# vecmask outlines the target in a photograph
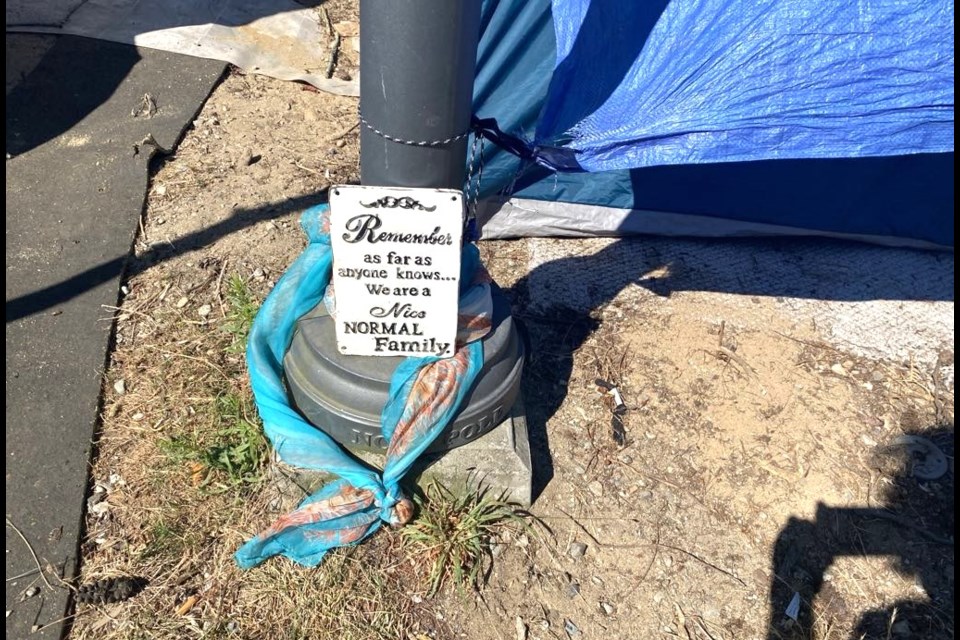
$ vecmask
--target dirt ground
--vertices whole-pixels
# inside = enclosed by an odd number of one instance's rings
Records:
[[[766,298],[687,292],[662,297],[630,286],[587,314],[533,300],[528,240],[481,243],[488,269],[510,297],[533,345],[524,390],[535,451],[537,498],[532,511],[545,525],[537,535],[513,535],[499,543],[488,585],[478,596],[445,592],[430,599],[396,533],[386,531],[357,549],[334,554],[314,571],[277,559],[246,573],[234,568],[231,554],[278,509],[269,482],[233,485],[209,474],[190,453],[217,443],[227,419],[255,425],[241,350],[234,348],[237,282],[260,301],[304,245],[297,221],[302,210],[324,200],[328,185],[358,180],[357,101],[232,71],[215,91],[173,155],[158,161],[120,310],[105,310],[105,321],[117,318],[116,345],[108,375],[81,570],[85,581],[133,575],[149,581],[142,594],[118,604],[80,604],[71,638],[243,638],[550,639],[953,638],[953,386],[928,367],[859,358],[822,342],[815,329]],[[890,447],[904,434],[919,434],[937,443],[949,457],[949,472],[937,480],[921,481]],[[612,403],[597,379],[617,388],[627,406],[624,446],[611,437]],[[605,241],[547,241],[557,252],[581,256],[601,250]],[[799,593],[797,623],[785,614]],[[953,352],[943,352],[938,361],[951,365]]]

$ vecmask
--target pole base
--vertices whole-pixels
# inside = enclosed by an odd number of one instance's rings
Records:
[[[454,450],[424,456],[416,462],[408,475],[409,479],[421,487],[432,480],[438,481],[456,493],[473,490],[478,484],[511,501],[528,508],[532,502],[532,465],[530,443],[522,395],[515,402],[508,418],[490,432]],[[336,478],[332,474],[289,467],[274,457],[268,471],[269,483],[275,494],[268,504],[269,513],[286,513],[292,510],[308,495]],[[368,464],[382,468],[385,458],[383,452],[353,450],[356,456]]]
[[[343,356],[337,349],[334,322],[322,303],[300,320],[284,364],[286,379],[294,405],[309,421],[349,449],[385,452],[387,444],[381,434],[380,415],[387,401],[393,372],[404,359],[399,357]],[[486,434],[508,417],[519,394],[524,357],[523,343],[510,313],[509,303],[499,288],[493,287],[493,328],[484,341],[484,365],[461,409],[447,428],[427,452],[445,451],[468,444]]]

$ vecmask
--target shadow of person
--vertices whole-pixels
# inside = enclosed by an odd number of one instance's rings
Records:
[[[565,401],[576,353],[602,324],[602,309],[627,288],[636,288],[635,296],[652,304],[680,292],[693,291],[838,302],[897,300],[953,301],[953,254],[874,246],[851,242],[816,239],[690,239],[634,237],[610,241],[593,239],[593,253],[583,252],[584,244],[565,245],[563,240],[532,240],[529,271],[505,292],[512,301],[513,313],[525,329],[528,357],[523,383],[534,466],[534,497],[538,496],[553,477],[547,424]],[[799,522],[788,528],[793,532],[817,531],[815,524]]]
[[[768,640],[816,640],[819,636],[818,621],[829,617],[829,612],[821,609],[843,601],[843,594],[835,593],[827,578],[829,568],[841,557],[887,556],[894,560],[893,570],[902,576],[913,578],[925,597],[905,599],[861,613],[852,637],[862,640],[906,638],[945,639],[954,637],[954,477],[952,469],[936,480],[922,479],[929,476],[918,471],[928,460],[920,459],[905,446],[897,445],[885,449],[876,460],[881,477],[889,483],[880,507],[835,508],[820,504],[813,520],[791,519],[782,530],[774,546],[772,579],[769,598],[770,616],[767,633]],[[934,444],[945,456],[953,456],[953,429],[953,425],[933,427],[911,435]],[[817,607],[821,600],[834,602]]]

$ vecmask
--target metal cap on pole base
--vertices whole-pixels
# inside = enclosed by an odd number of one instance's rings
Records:
[[[380,415],[388,399],[392,375],[403,357],[385,357],[344,356],[337,350],[334,322],[322,304],[301,319],[284,363],[287,381],[296,406],[311,423],[321,426],[324,431],[348,448],[383,452],[388,447],[381,434]],[[509,312],[509,304],[501,292],[494,289],[493,330],[483,339],[484,365],[461,410],[451,424],[428,451],[437,452],[465,445],[483,436],[507,418],[520,391],[524,348]]]
[[[462,189],[467,178],[465,168],[482,0],[361,0],[361,176],[364,185]],[[464,466],[462,473],[478,472],[523,503],[530,500],[530,456],[520,394],[520,381],[524,357],[522,342],[503,293],[494,289],[494,329],[484,340],[484,366],[459,413],[429,451],[436,453],[461,447],[465,455],[446,456],[436,467]],[[386,445],[380,434],[380,414],[387,399],[391,377],[401,358],[342,356],[337,348],[334,325],[322,303],[300,321],[285,363],[287,382],[296,405],[306,418],[350,449],[382,451]],[[464,465],[465,459],[479,462]]]

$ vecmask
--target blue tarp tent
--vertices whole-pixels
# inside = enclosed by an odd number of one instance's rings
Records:
[[[486,144],[481,220],[486,238],[540,235],[621,235],[647,233],[704,236],[755,235],[826,235],[913,246],[953,246],[953,3],[945,0],[873,0],[825,4],[811,0],[649,0],[485,0],[474,102],[477,117],[496,119],[500,130],[524,139],[523,158],[494,145]]]

